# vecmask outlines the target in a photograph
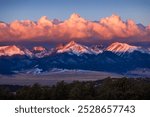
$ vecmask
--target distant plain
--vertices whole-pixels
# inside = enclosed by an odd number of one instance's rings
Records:
[[[32,85],[36,83],[40,84],[41,85],[53,85],[57,83],[57,82],[64,81],[69,83],[75,81],[92,81],[101,80],[108,77],[115,78],[119,78],[123,77],[122,75],[113,73],[104,72],[88,71],[74,71],[70,70],[72,71],[53,72],[49,72],[38,74],[34,74],[30,73],[26,74],[27,73],[21,73],[13,75],[0,75],[0,84],[13,85]]]

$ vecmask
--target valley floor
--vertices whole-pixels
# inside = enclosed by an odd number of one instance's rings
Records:
[[[9,75],[11,76],[5,75],[0,75],[0,84],[11,85],[32,85],[36,83],[40,84],[41,85],[52,85],[58,83],[56,82],[64,81],[68,83],[75,81],[94,81],[103,79],[108,77],[115,78],[119,78],[123,77],[122,75],[113,73],[103,72],[90,71],[78,70],[57,70],[55,71],[47,72],[38,74],[28,73],[21,73],[14,75]]]

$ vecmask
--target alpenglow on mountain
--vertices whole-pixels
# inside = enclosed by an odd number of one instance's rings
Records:
[[[95,54],[96,55],[102,52],[102,50],[95,50],[86,46],[82,45],[79,44],[73,41],[71,41],[71,42],[64,46],[60,47],[57,51],[57,53],[67,53],[65,52],[72,54],[70,53],[74,54],[79,55],[77,56],[84,54]]]
[[[20,55],[24,55],[25,53],[19,48],[14,45],[10,46],[1,46],[0,49],[0,56],[7,56]]]
[[[27,55],[27,56],[31,55],[33,56],[37,54],[43,53],[43,58],[44,56],[44,52],[46,57],[47,56],[53,53],[58,54],[64,53],[73,54],[79,56],[85,54],[96,55],[101,54],[106,51],[108,51],[117,54],[132,53],[136,51],[149,54],[150,53],[150,49],[148,48],[143,48],[139,46],[133,46],[126,43],[122,43],[116,42],[109,45],[108,47],[104,48],[98,48],[98,47],[96,44],[94,47],[90,47],[83,45],[80,44],[75,42],[76,41],[72,41],[66,44],[67,45],[62,45],[55,48],[47,49],[45,47],[41,46],[37,46],[33,47],[34,48],[30,50],[26,48],[20,47],[14,45],[6,46],[0,46],[0,56],[5,56],[22,55]]]
[[[138,46],[128,45],[130,44],[116,42],[111,44],[107,47],[106,48],[102,48],[97,45],[91,47],[80,44],[75,42],[76,41],[72,41],[64,45],[58,46],[55,48],[48,49],[44,47],[40,46],[33,47],[33,49],[26,49],[28,48],[12,45],[14,46],[1,46],[0,49],[0,74],[10,74],[27,70],[34,69],[40,69],[40,71],[45,72],[43,71],[48,71],[54,68],[67,69],[80,69],[84,70],[101,71],[113,72],[122,73],[139,68],[144,68],[142,69],[148,68],[149,70],[150,66],[150,53],[149,48],[145,48]]]

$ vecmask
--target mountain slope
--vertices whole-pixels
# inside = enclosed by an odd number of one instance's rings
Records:
[[[106,51],[111,51],[111,52],[119,54],[119,55],[125,53],[131,53],[135,51],[140,51],[141,47],[134,46],[128,45],[130,44],[116,42],[112,44],[106,48]]]
[[[73,41],[69,42],[71,43],[66,44],[66,45],[59,48],[58,47],[57,53],[69,53],[74,54],[78,56],[84,54],[98,54],[102,52],[103,51],[97,50],[95,50],[86,46],[79,44]]]
[[[0,56],[6,56],[19,55],[24,55],[25,54],[21,49],[14,45],[12,46],[1,46],[0,49]]]

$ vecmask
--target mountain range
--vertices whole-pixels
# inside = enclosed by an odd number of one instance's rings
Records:
[[[40,69],[41,72],[48,71],[55,68],[62,69],[78,69],[96,71],[103,71],[119,73],[125,73],[128,71],[133,70],[139,68],[150,68],[150,48],[142,48],[144,47],[130,45],[126,43],[122,43],[116,42],[111,44],[107,47],[105,47],[105,48],[100,45],[96,45],[91,47],[80,44],[75,42],[76,41],[71,41],[65,45],[61,44],[55,48],[48,49],[44,47],[40,46],[33,47],[33,49],[27,49],[27,48],[14,45],[5,46],[1,46],[0,49],[0,74],[9,74],[18,73],[26,70],[35,69]]]

